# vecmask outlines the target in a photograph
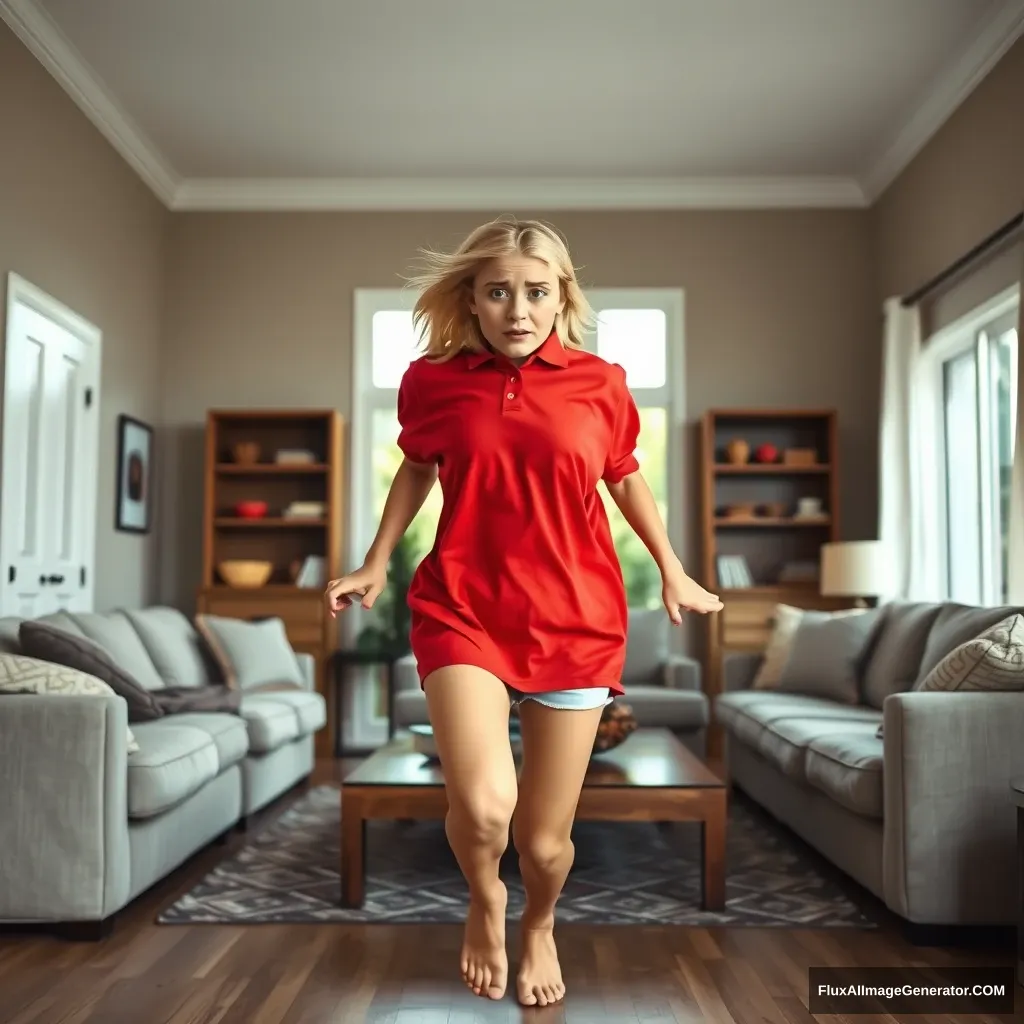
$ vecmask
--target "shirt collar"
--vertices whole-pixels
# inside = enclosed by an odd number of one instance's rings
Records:
[[[527,366],[536,359],[540,359],[551,365],[564,368],[568,365],[568,354],[558,337],[557,332],[553,330],[547,339],[526,359],[522,365]],[[466,358],[468,368],[473,369],[496,358],[498,354],[492,350],[486,349],[482,351],[468,353]]]

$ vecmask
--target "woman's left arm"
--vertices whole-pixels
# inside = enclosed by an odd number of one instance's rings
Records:
[[[674,551],[652,493],[640,471],[634,471],[614,483],[605,482],[610,495],[626,521],[649,551],[657,564],[663,580],[663,600],[672,621],[678,625],[682,620],[681,609],[704,614],[722,609],[723,605],[717,596],[709,593],[686,574],[680,560]]]

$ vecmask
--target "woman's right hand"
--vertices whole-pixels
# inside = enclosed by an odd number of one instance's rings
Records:
[[[338,579],[330,581],[325,592],[325,596],[330,614],[334,617],[353,603],[353,595],[361,596],[362,608],[370,609],[386,585],[386,567],[365,563],[359,569]]]

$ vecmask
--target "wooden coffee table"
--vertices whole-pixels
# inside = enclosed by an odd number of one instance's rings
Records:
[[[667,729],[639,729],[617,748],[593,759],[586,774],[576,815],[576,820],[616,821],[700,822],[702,834],[702,908],[713,912],[725,908],[725,860],[728,787]],[[370,819],[443,819],[448,811],[443,775],[439,763],[415,751],[410,735],[400,735],[370,756],[343,781],[341,789],[341,888],[343,906],[358,907],[364,904],[366,821]]]

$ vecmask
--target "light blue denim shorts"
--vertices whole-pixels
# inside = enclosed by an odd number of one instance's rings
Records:
[[[560,710],[590,710],[610,704],[613,699],[608,688],[590,688],[570,689],[537,693],[525,693],[506,685],[512,705],[518,705],[527,700],[534,700],[548,707]]]

